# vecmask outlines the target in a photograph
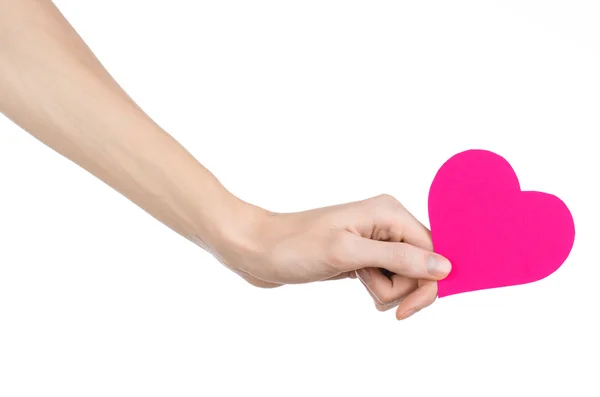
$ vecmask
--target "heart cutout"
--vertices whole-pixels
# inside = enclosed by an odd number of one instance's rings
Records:
[[[525,284],[541,280],[554,272],[564,263],[573,246],[575,235],[574,221],[568,207],[555,195],[534,191],[522,191],[516,174],[511,166],[503,157],[487,150],[468,150],[455,155],[445,162],[436,174],[429,192],[429,215],[434,251],[449,259],[453,266],[451,273],[438,283],[438,297],[473,291]]]

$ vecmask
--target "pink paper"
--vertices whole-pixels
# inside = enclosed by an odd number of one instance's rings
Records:
[[[439,282],[439,297],[472,291],[531,283],[547,277],[559,268],[567,258],[573,246],[575,234],[574,221],[568,208],[559,198],[553,195],[534,191],[521,191],[517,176],[508,162],[497,154],[483,150],[468,150],[452,157],[440,168],[433,181],[429,195],[429,214],[434,250],[451,261],[453,268],[447,278]]]

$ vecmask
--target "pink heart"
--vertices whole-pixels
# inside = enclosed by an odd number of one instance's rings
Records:
[[[472,291],[531,283],[549,276],[563,264],[572,249],[575,235],[574,221],[568,207],[557,196],[533,191],[521,191],[518,179],[510,164],[501,156],[485,150],[469,150],[451,157],[436,174],[429,193],[429,214],[434,250],[451,261],[453,268],[447,278],[439,282],[439,297]]]

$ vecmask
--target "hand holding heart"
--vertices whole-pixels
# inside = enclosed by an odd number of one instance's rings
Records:
[[[432,184],[429,197],[431,232],[417,220],[393,197],[384,195],[362,201],[296,213],[276,214],[253,208],[251,227],[215,249],[215,257],[254,286],[266,287],[359,277],[380,311],[388,310],[397,306],[396,317],[401,320],[433,303],[436,298],[464,292],[528,283],[542,279],[556,270],[568,256],[574,241],[574,224],[569,210],[559,198],[545,193],[521,191],[517,177],[507,161],[494,153],[473,149],[454,156],[441,167]]]
[[[261,287],[275,287],[285,284],[295,284],[355,277],[357,273],[380,311],[397,307],[397,318],[403,318],[431,304],[437,298],[437,281],[445,277],[451,270],[451,264],[443,257],[432,252],[433,246],[429,230],[418,221],[394,197],[383,195],[361,201],[295,213],[278,214],[262,212],[246,215],[251,221],[252,229],[215,248],[217,259],[253,285]],[[385,269],[393,275],[386,277],[379,269]]]

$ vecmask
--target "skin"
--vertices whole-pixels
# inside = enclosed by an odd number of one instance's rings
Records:
[[[15,123],[40,141],[116,190],[177,233],[213,254],[216,259],[254,286],[265,288],[294,284],[359,277],[380,311],[396,308],[396,318],[404,319],[433,303],[437,295],[437,281],[447,276],[451,269],[449,261],[433,252],[430,232],[393,197],[383,195],[356,202],[295,213],[274,213],[246,202],[232,194],[176,140],[153,121],[122,89],[109,74],[50,0],[0,0],[0,111]],[[389,278],[378,269],[385,269],[393,273]]]

